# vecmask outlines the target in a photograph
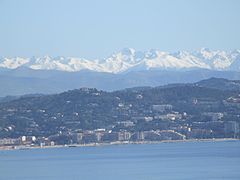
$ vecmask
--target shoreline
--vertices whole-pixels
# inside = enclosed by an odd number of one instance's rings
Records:
[[[19,150],[41,149],[58,148],[63,148],[90,147],[106,146],[119,145],[141,144],[151,144],[170,143],[176,143],[195,142],[215,142],[234,141],[240,141],[240,139],[230,138],[221,138],[217,139],[196,139],[178,140],[171,140],[153,141],[119,141],[109,142],[97,143],[79,144],[69,144],[63,145],[45,146],[30,146],[26,145],[12,146],[0,146],[0,151]]]
[[[63,145],[45,146],[31,146],[27,145],[11,146],[0,146],[0,151],[19,150],[39,149],[60,148],[67,148],[86,147],[92,147],[105,146],[120,145],[139,144],[151,144],[170,143],[176,143],[195,142],[214,142],[233,141],[240,141],[240,139],[230,138],[220,138],[218,139],[195,139],[177,140],[172,140],[154,141],[121,141],[107,142],[97,143],[79,144],[67,144]]]

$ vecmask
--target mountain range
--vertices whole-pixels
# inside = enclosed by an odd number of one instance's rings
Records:
[[[90,60],[82,58],[70,57],[54,57],[46,56],[42,57],[20,58],[22,57],[6,58],[7,57],[0,58],[0,68],[14,69],[22,67],[25,67],[36,70],[56,70],[72,72],[76,72],[84,70],[88,70],[96,72],[119,73],[134,71],[152,70],[154,69],[175,70],[196,69],[221,70],[240,71],[240,50],[227,51],[217,50],[211,50],[207,48],[203,48],[199,50],[191,52],[187,51],[181,51],[173,53],[165,52],[159,50],[139,51],[130,48],[126,48],[121,51],[112,55],[109,57],[101,59]]]
[[[83,87],[91,87],[107,91],[111,91],[140,86],[157,86],[175,83],[191,83],[206,79],[213,77],[220,78],[224,78],[232,80],[240,80],[240,50],[227,51],[211,50],[205,48],[192,52],[183,51],[175,53],[169,53],[156,50],[151,50],[144,52],[137,51],[133,49],[126,48],[121,51],[105,59],[89,60],[79,58],[65,57],[55,57],[53,58],[48,56],[42,57],[20,58],[21,57],[9,58],[0,58],[0,97],[11,95],[35,94],[37,93],[44,94],[59,93],[71,89],[75,89]]]

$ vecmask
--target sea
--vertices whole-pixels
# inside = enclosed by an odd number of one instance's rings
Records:
[[[213,142],[182,142],[150,144],[140,144],[112,145],[88,147],[74,147],[54,148],[36,149],[0,151],[0,179],[3,180],[89,180],[222,180],[240,180],[240,141],[227,141]]]

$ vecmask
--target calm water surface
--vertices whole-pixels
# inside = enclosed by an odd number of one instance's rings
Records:
[[[182,180],[217,180],[221,179],[232,180],[240,180],[240,141],[230,141],[228,142],[196,142],[174,143],[149,144],[139,145],[119,145],[96,147],[63,148],[43,149],[20,150],[6,151],[0,151],[0,180],[33,180],[37,179],[50,180],[97,180],[101,179],[106,180],[173,180],[177,179]]]

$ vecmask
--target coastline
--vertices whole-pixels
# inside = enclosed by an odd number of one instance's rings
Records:
[[[119,141],[109,142],[97,143],[79,144],[69,144],[63,145],[45,146],[30,146],[26,145],[12,146],[0,146],[0,151],[19,150],[39,149],[60,148],[66,148],[85,147],[90,147],[105,146],[120,145],[139,144],[151,144],[170,143],[176,143],[195,142],[214,142],[233,141],[240,141],[240,139],[230,138],[220,138],[218,139],[196,139],[178,140],[171,140],[153,141]]]

